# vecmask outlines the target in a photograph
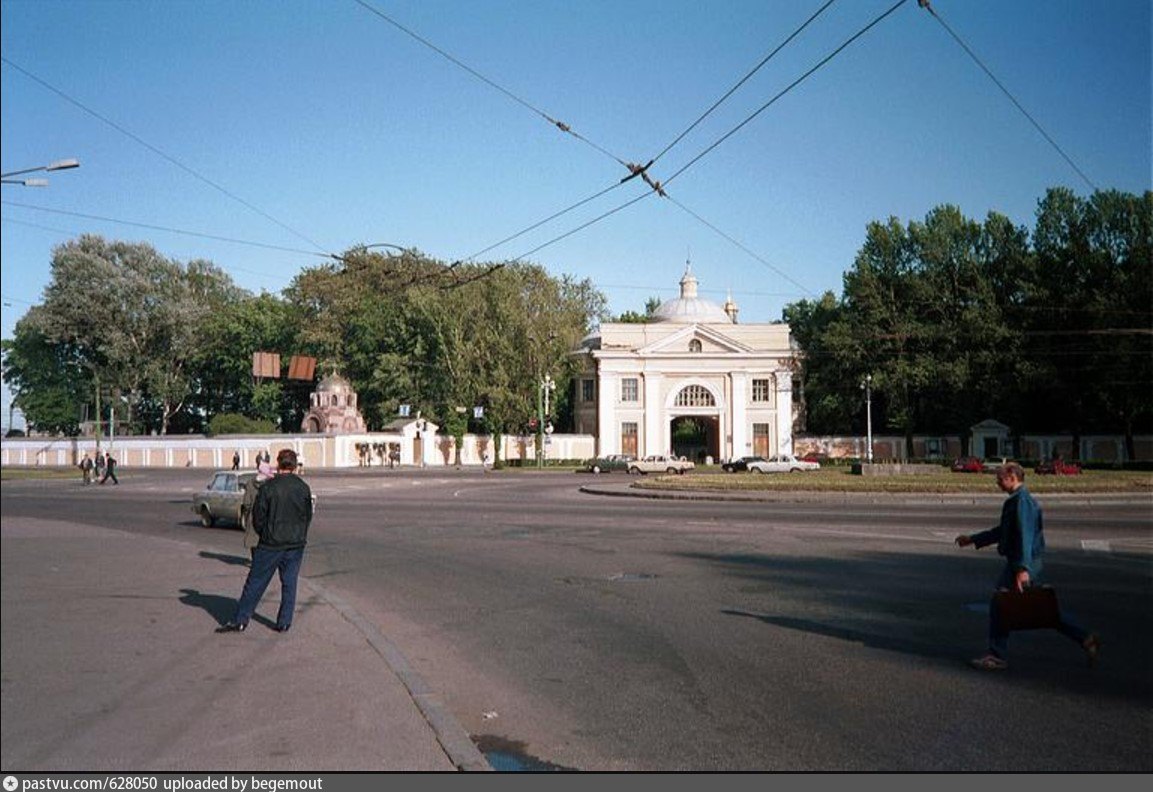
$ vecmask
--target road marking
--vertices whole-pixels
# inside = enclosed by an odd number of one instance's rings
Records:
[[[1111,546],[1109,541],[1105,540],[1090,540],[1084,539],[1080,541],[1082,549],[1086,551],[1097,552],[1103,552],[1107,553],[1111,552]]]
[[[836,535],[864,539],[872,539],[914,541],[936,543],[941,543],[952,539],[923,537],[914,535],[897,535],[867,532],[849,531],[803,527],[777,526],[780,530],[798,533]]]

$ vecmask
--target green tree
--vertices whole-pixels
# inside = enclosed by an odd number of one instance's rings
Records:
[[[237,293],[228,276],[207,262],[194,262],[186,267],[162,256],[148,244],[109,242],[98,236],[87,235],[57,247],[53,253],[51,281],[45,291],[42,309],[34,314],[35,327],[50,343],[63,345],[74,364],[88,371],[100,388],[107,388],[114,404],[120,405],[124,422],[132,425],[135,412],[153,406],[158,418],[155,428],[165,434],[170,419],[182,406],[190,391],[188,366],[197,349],[196,340],[200,325],[218,303]]]
[[[67,344],[52,342],[39,330],[41,307],[35,306],[15,325],[13,338],[2,341],[3,359],[2,368],[4,380],[13,393],[13,404],[21,410],[29,427],[40,432],[74,435],[78,433],[82,407],[91,397],[93,384],[91,372],[77,362],[73,351]]]
[[[652,320],[653,316],[662,303],[660,299],[656,297],[651,297],[646,300],[644,313],[640,313],[635,311],[625,311],[611,321],[620,323],[646,323]]]
[[[256,381],[252,375],[252,357],[254,352],[272,352],[282,356],[282,366],[298,350],[297,336],[299,323],[294,306],[273,295],[264,293],[254,296],[246,294],[225,302],[204,319],[199,331],[199,343],[191,362],[192,380],[191,415],[209,418],[219,413],[238,413],[284,426],[300,408],[291,404],[282,379]]]

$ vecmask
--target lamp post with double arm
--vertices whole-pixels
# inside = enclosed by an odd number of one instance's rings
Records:
[[[0,174],[3,184],[15,184],[33,187],[47,186],[49,182],[45,179],[34,178],[28,179],[14,179],[9,177],[44,171],[56,171],[76,168],[80,165],[79,160],[72,158],[60,160],[41,166],[8,172]]]

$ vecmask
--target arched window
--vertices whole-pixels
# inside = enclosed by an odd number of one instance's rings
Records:
[[[702,342],[698,339],[692,339],[689,343],[689,351],[693,353],[698,353],[702,351]]]
[[[715,401],[713,395],[704,387],[700,385],[689,385],[680,391],[677,396],[675,402],[675,406],[680,407],[715,407]]]

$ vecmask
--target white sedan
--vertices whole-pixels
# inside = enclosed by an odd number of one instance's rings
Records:
[[[821,463],[802,460],[792,455],[786,454],[771,457],[765,460],[750,462],[747,467],[749,471],[763,474],[818,470]]]
[[[694,463],[682,457],[663,455],[655,455],[631,461],[628,467],[628,472],[633,475],[653,473],[683,474],[696,468]]]

